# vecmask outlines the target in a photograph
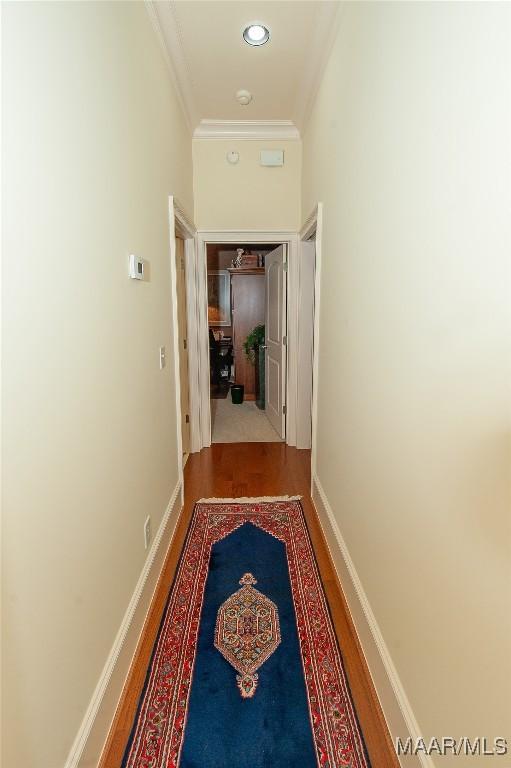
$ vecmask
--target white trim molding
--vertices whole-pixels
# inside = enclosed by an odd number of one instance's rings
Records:
[[[312,32],[312,37],[309,44],[308,54],[302,75],[300,88],[297,94],[294,113],[294,121],[303,136],[322,80],[325,69],[338,33],[346,3],[342,2],[317,3],[317,22]]]
[[[196,233],[196,228],[194,223],[188,217],[185,211],[175,196],[172,196],[172,200],[174,209],[175,227],[179,236],[186,240],[187,239],[194,238]]]
[[[317,420],[319,373],[319,347],[321,283],[323,211],[323,204],[319,201],[303,224],[298,237],[302,256],[306,258],[308,240],[314,239],[314,276],[313,299],[313,328],[312,351],[312,384],[310,396],[311,426],[311,473],[313,477],[316,466]],[[301,336],[305,335],[306,340],[310,329],[304,328],[304,334],[300,332],[300,318],[297,314],[297,336],[300,347],[307,346],[308,342],[300,343]],[[310,393],[297,391],[297,408],[303,409],[305,397]],[[302,281],[306,278],[300,274],[300,295],[302,292]],[[302,317],[302,325],[305,318]],[[306,270],[308,276],[310,271]]]
[[[83,768],[98,764],[108,735],[145,621],[174,534],[181,509],[181,484],[179,481],[173,491],[146,559],[116,637],[109,653],[77,735],[63,768]]]
[[[176,437],[180,458],[179,469],[181,480],[184,466],[182,459],[182,441],[181,426],[182,422],[179,359],[179,350],[181,341],[178,337],[177,306],[176,244],[175,239],[177,235],[184,240],[184,246],[187,316],[188,374],[190,422],[190,453],[200,451],[200,402],[198,388],[199,375],[198,360],[198,326],[197,313],[188,309],[196,306],[197,280],[196,231],[195,225],[187,216],[182,207],[174,196],[169,196],[169,205],[170,269],[173,329],[173,342],[176,397]]]
[[[161,46],[171,77],[172,81],[183,111],[189,129],[192,130],[199,122],[199,114],[195,101],[190,73],[185,55],[182,37],[176,13],[172,2],[163,2],[156,0],[145,0],[148,14]]]
[[[171,48],[171,53],[167,45],[165,31],[176,38],[176,33],[172,21],[168,19],[168,14],[172,14],[172,10],[164,8],[158,11],[159,4],[151,0],[144,0],[146,9],[160,46],[169,74],[173,87],[175,91],[188,128],[190,133],[197,121],[195,108],[191,98],[191,90],[187,84],[187,71],[184,63],[184,59],[179,43]],[[163,22],[160,15],[163,9]]]
[[[300,134],[295,124],[289,120],[240,120],[236,121],[202,119],[193,132],[193,139],[213,139],[220,140],[224,139],[239,140],[300,140]]]
[[[355,627],[393,742],[400,736],[403,744],[410,735],[413,744],[422,734],[411,706],[357,571],[328,499],[320,481],[314,472],[312,483],[312,498],[338,578],[343,590]],[[417,755],[398,756],[400,763],[404,768],[435,768],[430,756],[421,753]]]
[[[321,218],[322,208],[322,203],[318,203],[311,212],[303,224],[299,234],[301,240],[308,240],[316,234],[318,222]]]

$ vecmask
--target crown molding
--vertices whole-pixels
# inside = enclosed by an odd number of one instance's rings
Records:
[[[167,0],[144,0],[147,11],[160,43],[172,80],[175,89],[190,131],[197,125],[200,119],[193,92],[192,80],[184,52],[181,33],[178,20],[174,10],[174,3]]]
[[[318,3],[318,12],[317,23],[310,44],[305,67],[302,73],[301,86],[297,95],[294,113],[294,122],[303,135],[315,102],[325,69],[338,33],[343,13],[346,6],[345,2],[332,2],[328,3]]]
[[[310,44],[305,66],[302,72],[301,83],[297,93],[293,120],[268,120],[234,121],[201,119],[194,91],[194,84],[185,53],[181,29],[175,8],[176,0],[144,0],[148,14],[162,50],[172,82],[189,129],[196,139],[299,140],[305,129],[340,25],[345,3],[341,1],[318,3],[318,21]]]
[[[288,120],[244,120],[236,121],[214,120],[201,120],[193,133],[193,139],[207,139],[268,140],[300,140],[300,134],[295,124]]]

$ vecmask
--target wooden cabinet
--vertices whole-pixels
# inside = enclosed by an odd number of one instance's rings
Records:
[[[230,269],[231,279],[231,300],[235,377],[235,383],[245,385],[245,398],[249,400],[255,400],[255,368],[248,360],[243,349],[243,344],[254,327],[265,322],[265,268],[244,269]]]

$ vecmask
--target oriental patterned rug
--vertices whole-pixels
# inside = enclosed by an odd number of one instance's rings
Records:
[[[123,768],[359,768],[368,768],[369,763],[299,498],[292,498],[231,500],[223,499],[203,500],[196,505],[158,635],[124,759]]]

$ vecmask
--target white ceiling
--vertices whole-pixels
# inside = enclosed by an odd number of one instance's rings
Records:
[[[332,0],[301,1],[283,0],[248,1],[244,0],[154,0],[153,8],[192,130],[202,121],[292,121],[299,130],[303,126],[323,68],[333,34],[339,3]],[[263,22],[270,30],[270,42],[260,47],[249,46],[242,38],[243,29],[252,21]],[[234,96],[240,88],[252,92],[253,100],[248,106],[240,106]]]

